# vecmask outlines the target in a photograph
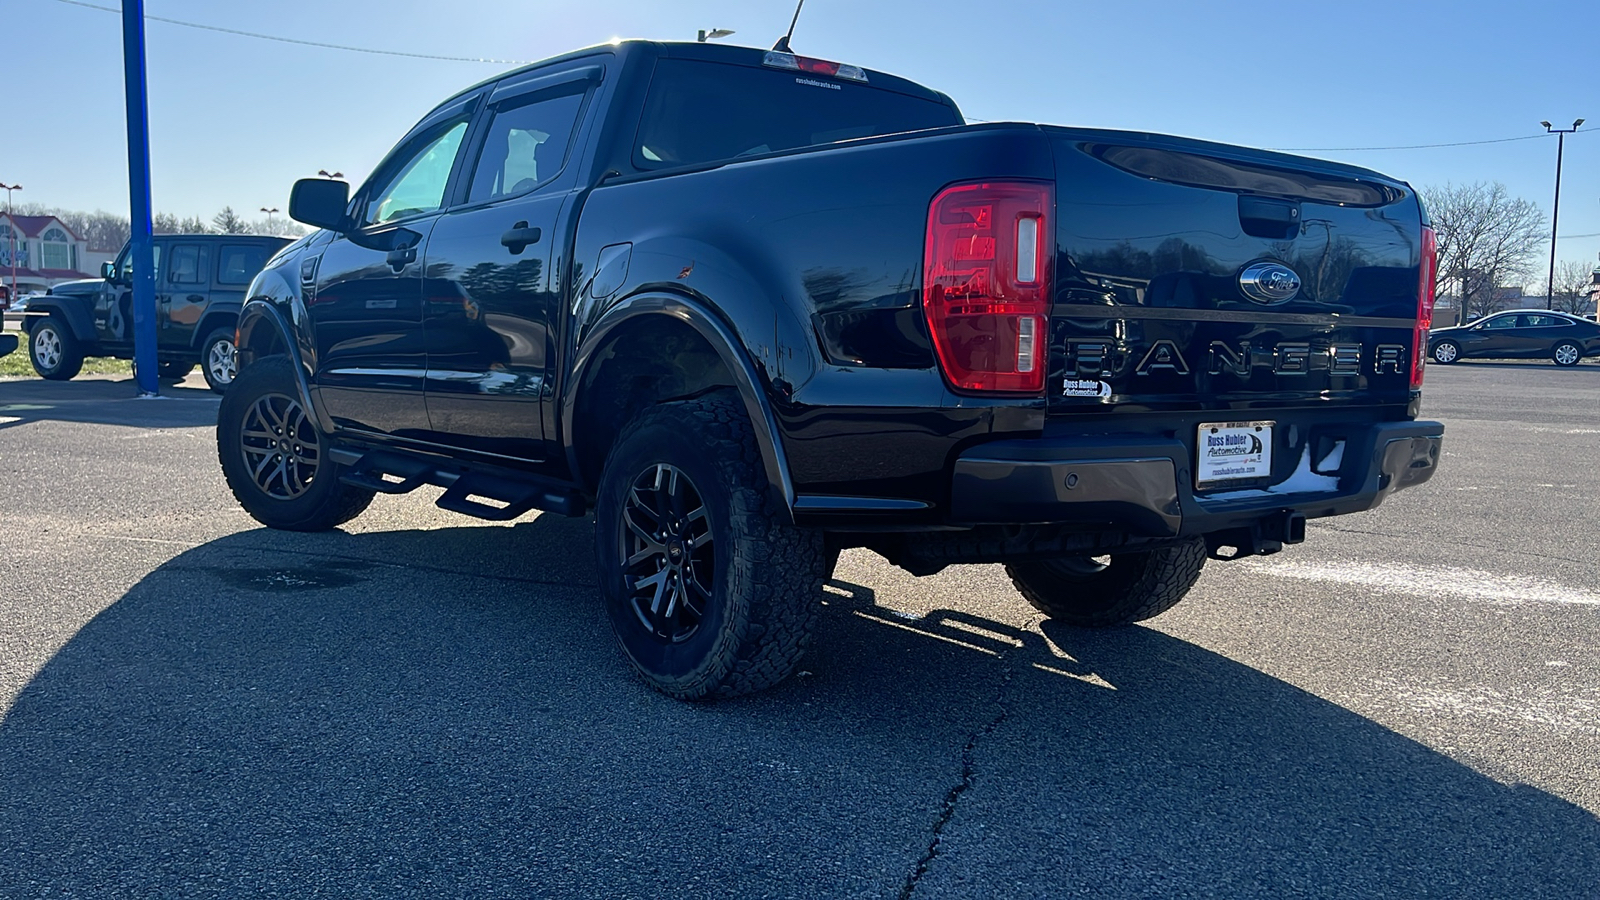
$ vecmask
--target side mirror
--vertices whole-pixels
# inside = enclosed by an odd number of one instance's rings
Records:
[[[291,218],[304,224],[341,233],[349,230],[346,212],[349,202],[349,184],[338,180],[316,178],[298,180],[291,191],[288,211]]]
[[[108,281],[114,281],[116,278],[116,266],[114,262],[108,261],[101,263],[100,270],[101,278]]]

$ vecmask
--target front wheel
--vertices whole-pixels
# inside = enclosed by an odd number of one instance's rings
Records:
[[[226,481],[241,506],[259,522],[273,528],[297,531],[325,531],[354,518],[370,504],[374,493],[340,483],[341,467],[328,457],[328,442],[300,402],[292,361],[280,356],[260,360],[241,375],[223,398],[218,411],[217,442],[219,459]]]
[[[1451,341],[1440,341],[1433,349],[1431,354],[1434,361],[1443,364],[1455,363],[1460,357],[1460,346]]]
[[[30,363],[40,377],[50,380],[70,380],[81,371],[84,355],[81,345],[64,323],[55,317],[49,317],[35,325],[29,339]]]
[[[234,331],[230,328],[218,328],[211,332],[201,345],[201,362],[205,379],[212,391],[221,394],[227,391],[238,375],[236,351],[234,341]]]
[[[1564,367],[1576,366],[1583,358],[1582,348],[1576,343],[1571,341],[1563,341],[1554,346],[1552,353],[1552,358],[1556,365]]]
[[[792,672],[808,646],[819,603],[826,556],[822,534],[785,523],[768,495],[768,485],[749,419],[736,396],[718,394],[687,401],[662,404],[644,411],[627,426],[607,459],[597,497],[597,561],[605,606],[620,648],[639,675],[654,688],[677,699],[693,700],[749,694],[780,682]]]
[[[1159,615],[1183,599],[1198,578],[1206,559],[1206,543],[1199,537],[1170,547],[1138,552],[1115,552],[1106,557],[1065,557],[1050,560],[1014,562],[1005,567],[1015,586],[1029,603],[1055,621],[1086,627],[1107,627],[1127,625]]]

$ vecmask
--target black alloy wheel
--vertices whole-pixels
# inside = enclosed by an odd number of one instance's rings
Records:
[[[320,437],[298,401],[285,395],[274,393],[258,397],[244,418],[240,435],[240,447],[245,465],[257,487],[267,496],[281,500],[292,500],[306,493],[316,479],[322,456]]]
[[[244,371],[220,402],[216,435],[219,461],[230,489],[243,508],[258,521],[270,527],[298,531],[322,531],[351,520],[372,502],[373,491],[342,483],[339,476],[344,468],[327,456],[328,438],[320,432],[310,411],[300,402],[294,364],[284,356],[261,358]]]
[[[638,474],[624,503],[623,518],[626,530],[619,536],[629,605],[640,624],[657,638],[674,644],[688,640],[699,630],[713,596],[716,574],[715,542],[704,501],[688,475],[674,466],[659,462]]]
[[[825,545],[821,532],[791,525],[772,496],[752,427],[739,396],[725,391],[689,400],[657,404],[639,413],[622,431],[609,455],[598,485],[595,517],[598,573],[606,611],[621,651],[639,676],[653,688],[677,699],[694,700],[736,696],[771,687],[792,673],[809,644],[821,598]]]

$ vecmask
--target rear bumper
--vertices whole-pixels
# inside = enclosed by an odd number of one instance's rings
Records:
[[[1095,437],[1006,441],[985,444],[962,455],[955,464],[949,519],[958,524],[1049,523],[1117,531],[1141,537],[1189,536],[1255,526],[1265,521],[1295,513],[1314,518],[1364,511],[1378,506],[1390,493],[1426,482],[1438,467],[1444,426],[1436,422],[1375,423],[1348,437],[1335,491],[1280,493],[1272,489],[1232,492],[1225,499],[1209,499],[1192,491],[1190,475],[1191,450],[1176,439]]]

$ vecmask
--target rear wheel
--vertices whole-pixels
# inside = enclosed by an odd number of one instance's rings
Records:
[[[1443,364],[1455,363],[1460,357],[1460,346],[1451,341],[1442,341],[1433,347],[1432,355],[1434,361]]]
[[[1583,358],[1582,348],[1576,343],[1572,341],[1561,341],[1552,350],[1552,358],[1557,366],[1568,367],[1577,365]]]
[[[658,405],[643,412],[622,432],[606,463],[597,496],[597,559],[605,605],[620,647],[638,674],[655,689],[679,699],[694,700],[751,693],[778,683],[792,672],[810,642],[825,566],[822,534],[785,523],[768,495],[768,485],[751,426],[738,397],[720,394],[693,400]]]
[[[1051,560],[1015,562],[1006,566],[1014,584],[1029,603],[1052,619],[1068,624],[1089,627],[1105,627],[1126,625],[1154,617],[1176,605],[1187,594],[1199,576],[1207,557],[1204,539],[1194,539],[1175,546],[1140,552],[1118,552],[1105,557],[1065,557]]]
[[[201,363],[207,384],[214,392],[223,393],[227,391],[238,375],[234,337],[234,330],[230,328],[218,328],[211,332],[201,345]]]
[[[328,443],[300,401],[292,362],[282,356],[265,358],[252,365],[224,396],[218,411],[217,439],[219,459],[228,485],[243,508],[260,523],[274,528],[298,531],[323,531],[353,519],[371,503],[373,492],[340,483],[341,467],[327,456]]]
[[[70,380],[81,371],[84,355],[81,344],[61,320],[51,316],[35,325],[29,337],[30,362],[39,377],[51,380]]]

